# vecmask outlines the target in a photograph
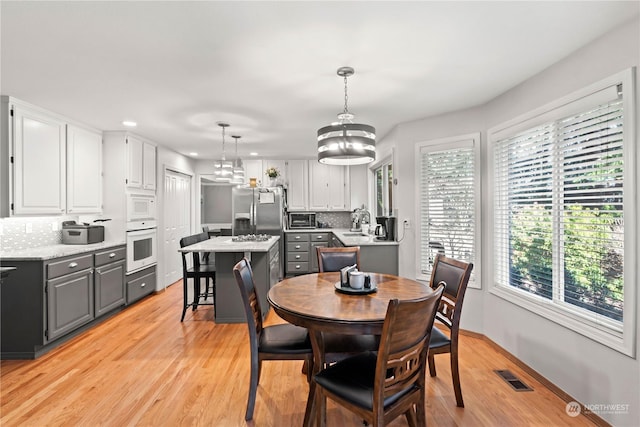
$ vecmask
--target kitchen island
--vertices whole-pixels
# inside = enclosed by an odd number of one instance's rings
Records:
[[[249,259],[253,272],[256,289],[260,302],[263,318],[269,310],[267,294],[272,285],[278,282],[280,277],[279,236],[269,236],[268,240],[262,241],[234,241],[232,236],[220,236],[179,249],[179,252],[211,252],[215,260],[216,272],[216,293],[214,298],[216,323],[241,323],[246,321],[243,302],[233,272],[233,266],[244,257]],[[185,295],[188,287],[184,278],[183,283]]]

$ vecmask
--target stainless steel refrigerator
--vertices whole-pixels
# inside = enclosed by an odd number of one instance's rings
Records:
[[[284,219],[286,203],[282,187],[256,188],[234,187],[232,191],[232,211],[233,217],[232,232],[233,236],[251,234],[263,234],[280,236],[280,250],[281,272],[284,272]]]

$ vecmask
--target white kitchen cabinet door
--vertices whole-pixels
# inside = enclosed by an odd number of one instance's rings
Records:
[[[308,209],[309,200],[308,202],[309,187],[308,180],[308,160],[288,160],[287,164],[288,188],[287,195],[288,210],[299,210],[303,211]]]
[[[156,191],[156,148],[154,145],[144,142],[143,145],[142,168],[143,174],[142,188],[148,190]]]
[[[12,153],[13,161],[13,215],[20,215],[61,214],[66,210],[66,164],[65,123],[61,120],[21,106],[13,106],[13,149]]]
[[[345,175],[345,166],[340,166],[326,165],[313,161],[309,161],[309,191],[310,195],[309,202],[309,210],[343,210],[347,209],[346,200]]]
[[[72,125],[67,125],[67,138],[66,142],[67,158],[67,196],[67,213],[72,214],[99,213],[102,211],[102,134]]]
[[[345,177],[348,170],[348,166],[333,166],[329,165],[328,180],[328,206],[329,210],[348,210],[347,201],[347,183]]]
[[[262,160],[256,159],[248,159],[243,161],[243,166],[245,170],[245,183],[249,185],[250,178],[256,178],[257,182],[256,185],[260,186],[263,181],[264,183],[264,170],[262,166]]]
[[[328,180],[329,166],[313,161],[309,161],[309,210],[328,210],[329,198]]]
[[[143,184],[143,141],[131,136],[127,136],[127,161],[128,165],[127,180],[127,188],[141,189]]]
[[[272,180],[266,174],[266,170],[272,167],[279,169],[280,174],[275,181],[275,185],[287,185],[288,179],[286,169],[286,160],[263,160],[263,167],[262,176],[263,186],[267,187],[273,185],[271,184]]]

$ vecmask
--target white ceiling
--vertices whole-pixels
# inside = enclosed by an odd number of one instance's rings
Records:
[[[349,110],[357,116],[355,121],[376,126],[379,140],[399,123],[485,103],[637,14],[640,2],[587,1],[527,2],[209,2],[153,2],[1,2],[1,92],[59,113],[103,130],[121,130],[125,119],[139,122],[134,132],[186,155],[194,150],[204,159],[221,155],[221,133],[215,122],[226,121],[231,125],[227,134],[240,134],[239,154],[245,159],[252,150],[267,158],[313,158],[315,153],[317,129],[334,121],[343,108],[344,82],[335,74],[338,66],[353,66],[357,73],[349,79]],[[233,156],[232,139],[227,137],[227,159]]]

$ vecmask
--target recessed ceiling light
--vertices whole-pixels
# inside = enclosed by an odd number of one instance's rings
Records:
[[[198,153],[196,152],[190,152],[189,155],[194,156],[198,156]]]
[[[256,152],[255,152],[248,153],[252,156],[256,156],[259,154]]]
[[[137,123],[133,121],[126,121],[126,120],[122,122],[123,125],[129,127],[136,127],[137,125]]]

